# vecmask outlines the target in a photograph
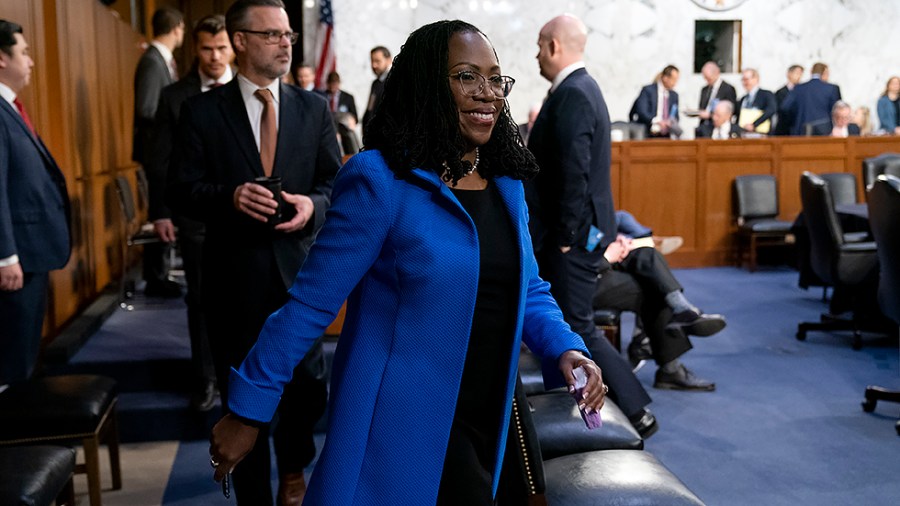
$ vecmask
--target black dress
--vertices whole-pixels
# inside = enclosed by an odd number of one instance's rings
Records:
[[[501,429],[502,411],[514,330],[519,278],[517,243],[512,223],[498,190],[489,182],[485,190],[451,190],[473,220],[478,235],[480,262],[477,293],[465,364],[439,492],[438,504],[491,504],[492,474],[495,464],[497,443]]]

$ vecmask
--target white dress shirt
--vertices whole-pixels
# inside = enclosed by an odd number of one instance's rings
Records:
[[[548,92],[553,93],[558,87],[570,74],[579,69],[585,68],[585,64],[582,60],[571,64],[568,66],[562,69],[552,81],[550,91]]]
[[[261,88],[239,73],[237,77],[242,97],[245,105],[257,148],[260,149],[260,121],[264,105],[262,101],[253,94]],[[276,126],[280,125],[279,124],[280,84],[280,80],[276,79],[269,85],[265,88],[270,90],[274,99],[276,118]]]
[[[198,71],[201,83],[201,92],[206,92],[213,88],[213,84],[225,85],[233,79],[233,73],[231,67],[227,66],[224,73],[217,79],[205,75],[202,71]]]

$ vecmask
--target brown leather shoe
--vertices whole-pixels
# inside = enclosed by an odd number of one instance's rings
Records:
[[[279,488],[277,498],[277,506],[299,506],[302,504],[306,490],[306,485],[303,472],[297,473],[288,473],[280,475],[279,484]]]

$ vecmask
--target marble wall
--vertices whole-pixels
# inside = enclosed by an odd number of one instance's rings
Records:
[[[703,81],[700,75],[693,73],[694,20],[702,19],[743,21],[742,65],[760,70],[762,87],[773,90],[783,86],[786,66],[798,62],[808,70],[815,60],[829,63],[832,83],[840,84],[844,98],[854,106],[865,105],[872,109],[889,76],[900,73],[892,35],[900,15],[900,0],[752,0],[724,2],[717,0],[553,0],[333,0],[338,64],[345,90],[354,95],[359,109],[365,108],[372,76],[368,61],[369,49],[382,44],[396,54],[411,30],[438,19],[461,18],[481,28],[495,44],[504,72],[518,80],[509,100],[514,117],[523,122],[530,104],[541,101],[550,85],[539,74],[535,58],[537,34],[544,22],[565,11],[579,16],[590,29],[585,59],[589,72],[598,80],[607,100],[612,120],[625,119],[641,86],[647,84],[668,63],[681,68],[681,79],[676,89],[681,96],[682,109],[696,107]],[[316,0],[305,0],[308,61],[315,60],[311,56],[318,13]],[[721,11],[703,9],[698,5],[739,4],[732,9]],[[724,74],[724,78],[741,92],[739,74]],[[695,120],[683,120],[690,133]]]

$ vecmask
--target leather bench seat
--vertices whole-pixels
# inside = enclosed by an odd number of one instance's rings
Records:
[[[70,435],[74,438],[82,434],[93,433],[112,402],[116,399],[116,382],[108,377],[90,375],[66,375],[48,377],[13,384],[5,391],[0,394],[0,439],[5,440],[37,438],[60,435]]]
[[[69,448],[54,446],[20,446],[0,448],[0,505],[19,506],[49,506],[59,497],[65,496],[69,500],[73,500],[72,479],[75,468],[75,451]]]
[[[61,376],[39,377],[12,384],[0,394],[0,447],[17,446],[23,444],[51,444],[78,445],[84,448],[84,463],[75,465],[75,472],[87,474],[89,498],[91,506],[102,506],[99,454],[100,444],[106,444],[108,448],[113,490],[122,489],[116,409],[117,399],[117,386],[113,379],[95,375],[63,375]]]
[[[619,407],[611,400],[607,398],[600,412],[603,424],[600,428],[589,430],[585,425],[573,398],[567,392],[552,392],[546,394],[529,397],[528,401],[532,408],[531,416],[540,444],[543,459],[550,459],[571,454],[601,450],[618,449],[643,450],[644,442]]]
[[[664,505],[669,506],[703,506],[703,502],[651,454],[645,451],[617,450],[607,450],[569,455],[544,461],[547,503],[551,505],[614,506]]]

